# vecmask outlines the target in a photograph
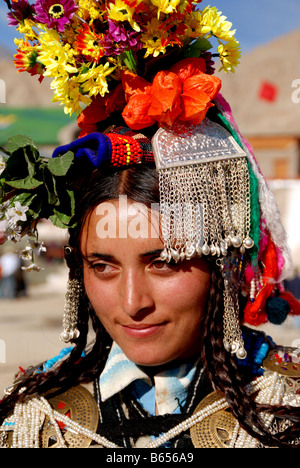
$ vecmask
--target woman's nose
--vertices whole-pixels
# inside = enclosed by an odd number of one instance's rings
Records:
[[[148,313],[152,311],[154,307],[154,301],[153,297],[151,293],[151,288],[147,279],[141,272],[133,271],[128,271],[123,273],[121,289],[121,296],[122,308],[124,312],[132,317],[137,317]]]

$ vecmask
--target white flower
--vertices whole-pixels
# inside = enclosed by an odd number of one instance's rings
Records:
[[[2,204],[0,204],[0,215],[5,215],[10,206],[10,201],[7,201]]]
[[[7,240],[12,240],[16,242],[19,242],[21,239],[21,234],[22,230],[21,226],[13,225],[14,226],[10,226],[6,229],[5,233],[7,237]]]
[[[47,249],[46,248],[43,241],[40,242],[35,239],[29,239],[29,245],[26,246],[26,249],[30,250],[34,250],[37,255],[39,255],[43,252],[46,252]]]
[[[2,156],[0,154],[0,176],[5,169],[6,167],[6,164]]]
[[[26,213],[29,208],[25,206],[22,206],[20,202],[16,201],[18,202],[15,202],[15,206],[7,210],[6,217],[9,221],[15,224],[19,221],[26,221],[27,218],[25,213]]]
[[[32,260],[32,250],[30,248],[26,247],[21,253],[20,256],[22,260]]]
[[[22,266],[21,269],[28,272],[32,271],[36,271],[38,272],[44,269],[42,268],[37,266],[36,264],[32,263],[32,264],[26,267],[27,266]]]

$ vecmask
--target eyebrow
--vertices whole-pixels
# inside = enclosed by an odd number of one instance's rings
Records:
[[[90,260],[93,258],[102,259],[113,260],[117,261],[116,260],[114,256],[110,254],[106,254],[98,252],[94,252],[87,254],[85,258],[89,261]],[[142,252],[139,257],[144,258],[152,256],[159,256],[163,250],[164,249],[157,249],[143,253]]]

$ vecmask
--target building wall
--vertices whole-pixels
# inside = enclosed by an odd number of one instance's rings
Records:
[[[300,175],[299,168],[300,150],[300,140],[298,137],[280,136],[260,136],[258,137],[248,137],[248,140],[253,148],[255,156],[264,175],[268,179],[289,179],[298,178]]]

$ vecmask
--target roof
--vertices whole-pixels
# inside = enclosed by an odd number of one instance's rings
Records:
[[[32,138],[38,145],[51,146],[60,144],[59,137],[59,133],[62,128],[72,123],[77,118],[66,115],[61,107],[55,107],[47,108],[43,107],[35,108],[22,107],[22,108],[11,107],[1,104],[0,107],[0,144],[5,145],[10,137],[19,134],[25,134]]]

